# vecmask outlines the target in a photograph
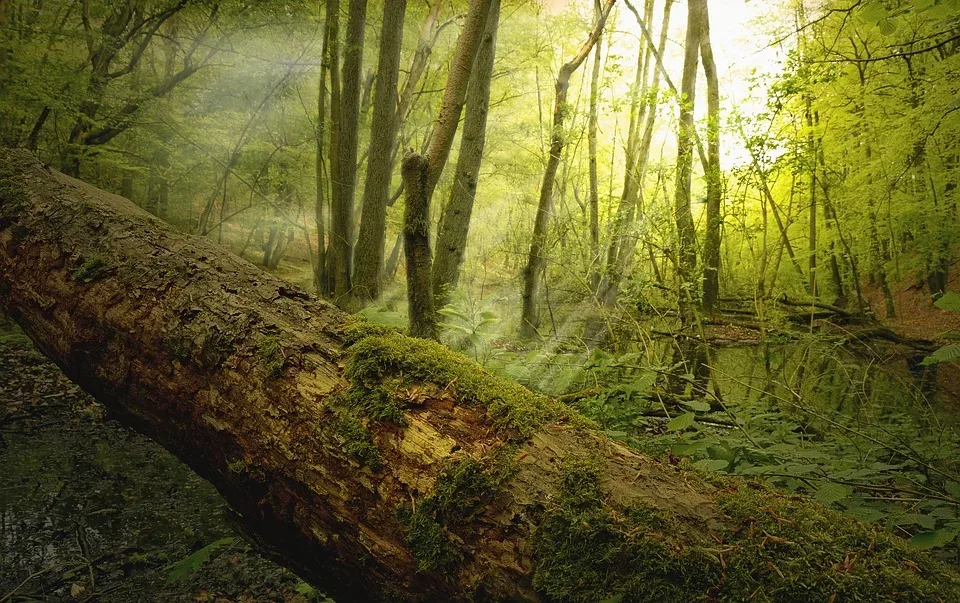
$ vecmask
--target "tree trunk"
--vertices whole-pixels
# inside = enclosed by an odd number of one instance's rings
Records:
[[[384,13],[374,97],[374,106],[361,219],[355,261],[354,297],[362,304],[380,297],[385,248],[387,204],[392,180],[393,150],[397,138],[398,122],[397,112],[399,71],[406,6],[406,0],[396,0],[384,3]]]
[[[553,209],[553,190],[562,152],[565,145],[564,122],[568,109],[566,101],[570,78],[587,57],[601,35],[607,18],[616,0],[607,0],[593,28],[587,41],[575,57],[560,68],[555,85],[555,101],[550,151],[542,182],[529,255],[523,276],[523,303],[519,336],[528,339],[535,336],[540,323],[540,286],[546,266],[546,242],[550,219]]]
[[[345,41],[341,103],[339,119],[339,145],[336,159],[338,166],[333,183],[333,202],[331,208],[331,234],[334,259],[334,296],[338,303],[346,304],[352,288],[352,270],[354,243],[354,202],[357,174],[357,161],[359,141],[360,100],[362,89],[362,68],[367,0],[350,0],[349,5],[347,29]]]
[[[689,0],[685,53],[680,100],[681,105],[679,122],[674,214],[678,235],[677,268],[680,285],[679,301],[682,319],[686,322],[690,321],[692,309],[689,298],[694,296],[696,289],[696,235],[691,210],[692,163],[694,140],[694,110],[696,95],[696,85],[702,29],[705,17],[705,0]]]
[[[476,64],[468,86],[466,101],[466,113],[456,171],[449,201],[440,220],[432,276],[432,285],[437,306],[443,306],[449,293],[456,289],[464,256],[485,144],[485,138],[500,12],[500,0],[492,0],[484,35],[477,55]]]
[[[596,44],[591,76],[590,85],[588,128],[588,153],[589,189],[588,201],[589,213],[590,257],[591,287],[596,289],[598,279],[595,267],[599,259],[599,196],[598,151],[599,94],[602,57],[602,40],[598,39]],[[594,0],[594,6],[595,19],[600,20],[602,7],[600,0]],[[631,126],[630,139],[635,135]],[[630,118],[635,118],[633,112]]]
[[[457,41],[457,45],[449,69],[444,95],[426,155],[428,175],[425,189],[428,201],[431,199],[449,156],[465,102],[469,81],[486,25],[487,17],[493,0],[471,0],[463,29]]]
[[[708,163],[706,177],[707,187],[706,210],[706,225],[704,253],[703,307],[710,313],[716,308],[719,297],[719,276],[720,268],[722,188],[720,158],[720,100],[718,76],[710,36],[710,22],[707,1],[703,0],[700,48],[707,86],[708,123],[707,128],[707,147]]]
[[[572,410],[491,375],[442,346],[355,322],[336,309],[203,239],[180,233],[125,200],[45,168],[26,152],[0,152],[0,306],[68,376],[103,403],[117,419],[159,442],[217,487],[257,545],[340,601],[453,601],[746,600],[760,592],[765,600],[959,600],[960,577],[897,539],[812,503],[735,480],[709,482],[678,466],[635,453],[589,429]],[[858,560],[840,573],[836,568],[845,558]]]
[[[406,261],[409,327],[410,336],[428,339],[437,339],[437,329],[435,308],[431,285],[432,259],[430,244],[430,199],[427,193],[426,185],[429,170],[426,158],[416,153],[409,153],[404,159],[402,165],[402,175],[406,194],[404,220],[404,245]]]
[[[318,241],[314,269],[314,286],[318,295],[327,295],[331,292],[327,264],[326,224],[327,220],[326,204],[331,185],[331,172],[334,163],[325,160],[324,145],[328,134],[327,119],[327,78],[332,72],[332,62],[336,61],[339,17],[339,0],[326,0],[324,30],[320,73],[318,87],[318,105],[316,139],[315,179],[316,185],[316,202],[314,210],[314,217]],[[331,120],[329,130],[330,142],[328,158],[333,158],[333,138],[338,125]],[[332,114],[334,105],[332,100],[331,109]]]

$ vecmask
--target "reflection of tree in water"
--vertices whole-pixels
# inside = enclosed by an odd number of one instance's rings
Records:
[[[673,370],[667,381],[667,388],[669,392],[681,396],[699,397],[707,394],[710,374],[707,345],[691,338],[678,339],[673,351],[672,360]]]

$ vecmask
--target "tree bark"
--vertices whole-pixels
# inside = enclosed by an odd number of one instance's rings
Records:
[[[336,159],[338,166],[333,183],[333,196],[331,210],[331,235],[333,252],[334,280],[334,296],[337,303],[346,304],[352,289],[352,270],[354,246],[354,200],[357,176],[357,162],[359,139],[360,100],[362,89],[362,68],[367,0],[350,0],[349,5],[347,31],[345,40],[341,102],[339,121],[339,144]]]
[[[684,63],[680,99],[680,113],[678,131],[678,155],[676,173],[674,216],[678,234],[677,266],[680,288],[679,302],[681,310],[681,318],[686,322],[690,321],[692,310],[690,300],[696,290],[696,233],[691,211],[692,195],[692,166],[694,139],[694,111],[696,96],[696,85],[702,29],[705,16],[705,0],[689,0]]]
[[[553,190],[561,157],[565,144],[564,123],[567,112],[567,96],[570,78],[585,60],[601,36],[607,18],[616,0],[607,0],[586,42],[575,57],[560,68],[555,85],[555,101],[550,150],[541,186],[538,207],[535,219],[530,251],[523,275],[523,303],[519,333],[520,337],[527,339],[534,337],[540,324],[540,287],[546,266],[546,243],[551,215],[553,211]]]
[[[471,0],[465,23],[457,42],[449,70],[443,98],[426,156],[428,173],[425,190],[429,202],[437,185],[450,153],[466,99],[468,85],[485,27],[492,0]]]
[[[406,194],[404,220],[404,247],[406,260],[408,300],[409,332],[411,336],[426,339],[438,339],[435,308],[431,285],[432,257],[430,242],[430,199],[427,193],[427,183],[429,168],[426,159],[417,153],[410,152],[404,159],[401,168]]]
[[[588,158],[589,188],[588,205],[590,245],[591,286],[596,289],[597,273],[593,267],[599,260],[599,196],[598,151],[599,99],[600,80],[602,59],[602,39],[598,39],[595,47],[590,84],[588,128]],[[600,0],[594,0],[594,12],[596,21],[600,19],[602,7]],[[630,139],[635,138],[633,124],[631,124]],[[630,119],[634,118],[633,110]]]
[[[406,0],[394,0],[384,3],[383,23],[374,96],[374,106],[361,219],[355,261],[354,298],[362,304],[380,298],[385,248],[387,204],[392,180],[393,150],[396,141],[399,122],[397,114],[399,72],[406,7]]]
[[[443,306],[450,292],[456,289],[464,256],[485,144],[485,138],[500,12],[500,0],[492,0],[484,35],[477,56],[476,64],[468,86],[463,131],[454,180],[449,200],[439,223],[432,277],[432,285],[437,306]]]
[[[753,593],[767,600],[947,600],[960,598],[960,577],[897,539],[813,504],[734,480],[710,483],[675,465],[635,453],[593,431],[570,409],[495,377],[438,344],[355,323],[336,308],[262,271],[203,238],[182,234],[123,199],[45,168],[26,152],[0,151],[0,306],[69,377],[106,405],[116,418],[159,442],[218,488],[256,544],[340,601],[402,600],[413,601],[560,601],[746,599]],[[841,574],[836,568],[845,558],[858,560]]]
[[[707,84],[708,122],[707,127],[707,147],[708,163],[706,177],[707,188],[706,207],[706,225],[704,253],[703,307],[709,312],[715,311],[719,297],[719,279],[720,265],[722,188],[720,158],[720,99],[718,75],[710,37],[709,8],[705,0],[702,7],[703,15],[701,30],[700,50]]]

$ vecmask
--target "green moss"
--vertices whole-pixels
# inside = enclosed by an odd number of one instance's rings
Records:
[[[473,459],[464,459],[449,461],[439,475],[434,491],[414,506],[404,506],[398,509],[398,518],[407,530],[407,544],[417,560],[418,571],[424,572],[444,567],[460,559],[461,553],[451,537],[451,530],[469,519],[474,513],[483,508],[487,497],[496,491],[502,481],[513,473],[512,455],[508,449],[503,452],[483,463]]]
[[[925,554],[913,550],[902,540],[816,503],[779,493],[758,485],[731,481],[718,499],[719,509],[735,520],[727,540],[740,547],[730,561],[739,569],[726,575],[723,591],[731,593],[757,593],[753,601],[830,600],[836,593],[838,601],[960,601],[960,578]]]
[[[378,328],[366,331],[378,333],[359,338],[350,348],[351,356],[346,372],[355,391],[349,398],[354,404],[373,392],[387,378],[395,378],[396,387],[405,387],[425,383],[435,384],[443,391],[450,391],[459,403],[486,407],[498,428],[512,431],[521,438],[527,437],[548,422],[566,420],[585,426],[589,422],[570,408],[557,402],[534,393],[522,386],[491,375],[465,357],[435,342],[410,338],[389,330],[385,332]],[[384,396],[374,393],[381,402],[385,400]],[[384,417],[390,413],[380,412]]]
[[[903,541],[815,504],[730,480],[718,495],[718,506],[726,521],[713,540],[697,543],[677,540],[684,528],[668,510],[637,506],[618,509],[604,503],[599,469],[587,461],[573,460],[565,466],[555,502],[546,511],[532,542],[535,562],[534,587],[554,601],[761,601],[915,601],[960,600],[960,584],[956,575],[925,556],[909,549]]]
[[[363,464],[377,471],[381,465],[381,457],[369,430],[360,419],[345,412],[335,412],[333,427],[336,438],[343,446],[345,451],[357,458]]]
[[[33,349],[34,347],[32,340],[25,334],[21,332],[13,332],[0,334],[0,346],[12,348],[25,349]]]
[[[287,361],[287,356],[281,344],[279,336],[267,336],[258,344],[257,349],[258,355],[269,377],[279,377],[282,373]]]
[[[696,600],[708,592],[712,577],[719,569],[719,565],[706,551],[674,547],[668,539],[674,520],[663,511],[642,506],[633,506],[618,512],[604,506],[599,467],[587,459],[570,459],[565,465],[555,502],[545,513],[533,541],[535,562],[534,587],[552,600],[586,602],[609,600],[634,601],[679,601]]]
[[[99,256],[92,256],[82,260],[80,264],[74,271],[72,275],[75,281],[79,283],[90,283],[107,275],[113,269],[105,259]]]

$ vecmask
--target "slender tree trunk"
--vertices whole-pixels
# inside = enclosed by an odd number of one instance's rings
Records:
[[[383,25],[374,95],[374,105],[361,220],[355,260],[354,296],[361,304],[379,298],[382,291],[382,275],[385,246],[387,205],[392,179],[392,152],[396,142],[398,126],[397,108],[399,71],[406,6],[406,0],[393,0],[384,3]]]
[[[960,576],[888,534],[848,520],[813,503],[730,478],[720,487],[681,467],[634,452],[586,427],[575,411],[494,376],[442,346],[349,320],[344,313],[201,238],[180,233],[122,199],[47,169],[26,153],[0,152],[0,307],[81,387],[104,403],[118,420],[156,440],[215,485],[257,546],[341,602],[400,600],[413,602],[630,600],[655,592],[663,601],[748,600],[752,593],[789,592],[789,599],[816,601],[835,594],[838,600],[959,600]],[[837,580],[836,562],[847,556],[857,560],[850,580]]]
[[[599,260],[599,196],[598,151],[599,93],[602,56],[602,36],[595,45],[590,86],[588,134],[588,160],[589,184],[588,205],[590,245],[590,261],[592,280],[597,281],[599,274],[596,269],[596,264]],[[600,0],[595,0],[595,20],[600,20],[602,7]],[[594,282],[593,289],[598,285]]]
[[[687,323],[692,317],[692,309],[687,298],[696,296],[696,243],[695,228],[691,211],[692,197],[691,193],[694,138],[694,109],[696,97],[696,85],[702,29],[705,17],[706,0],[688,0],[688,13],[684,63],[680,99],[681,104],[678,134],[678,153],[675,192],[674,214],[678,235],[677,267],[681,290],[679,298],[682,319]]]
[[[344,52],[343,81],[339,127],[338,169],[333,184],[333,203],[331,209],[331,235],[334,252],[335,281],[334,296],[338,303],[347,305],[352,287],[352,269],[354,245],[354,200],[357,176],[357,162],[359,138],[360,99],[362,88],[362,68],[367,0],[350,0],[349,5],[347,29]]]
[[[327,79],[333,71],[332,64],[337,61],[338,46],[339,0],[326,0],[324,35],[318,91],[318,112],[317,117],[315,174],[316,186],[316,202],[314,214],[318,242],[314,268],[314,286],[319,295],[325,296],[331,293],[329,276],[327,268],[327,217],[326,213],[327,197],[331,189],[331,173],[334,169],[333,161],[329,161],[325,158],[333,158],[333,137],[338,124],[331,120],[329,131],[327,119]],[[326,140],[328,133],[331,139],[329,155],[324,152]],[[331,111],[336,104],[331,101]]]
[[[568,110],[567,97],[570,77],[586,59],[602,33],[607,18],[616,0],[607,0],[587,41],[575,57],[560,68],[555,85],[555,101],[550,149],[542,183],[530,250],[523,277],[523,303],[519,336],[529,339],[535,336],[540,323],[540,287],[546,265],[546,241],[549,228],[549,223],[553,210],[553,190],[562,152],[565,146],[564,121]]]
[[[706,226],[704,254],[703,306],[709,312],[715,311],[719,298],[720,251],[721,247],[721,209],[723,196],[720,161],[720,100],[718,74],[711,42],[709,12],[707,1],[703,0],[703,17],[700,46],[707,86],[708,121],[707,130],[707,146],[708,164],[706,176],[707,189],[706,208]]]
[[[808,291],[815,299],[818,295],[817,266],[817,251],[818,247],[817,230],[817,195],[816,191],[817,175],[817,153],[813,130],[814,126],[814,117],[812,107],[812,99],[809,95],[805,95],[805,117],[808,130],[807,139],[807,147],[808,163],[810,167],[810,200],[808,213],[809,217],[809,248]]]
[[[490,90],[494,64],[500,11],[500,0],[492,0],[484,35],[478,53],[474,72],[471,76],[466,99],[466,111],[460,148],[454,180],[449,199],[440,221],[437,238],[437,247],[433,265],[432,284],[437,306],[444,306],[449,293],[456,289],[463,261],[485,145],[486,126],[489,110]]]
[[[487,17],[493,0],[471,0],[465,22],[457,43],[450,66],[442,102],[426,155],[428,175],[426,185],[426,193],[429,201],[432,196],[448,159],[466,99],[467,90],[470,78],[486,25]]]

